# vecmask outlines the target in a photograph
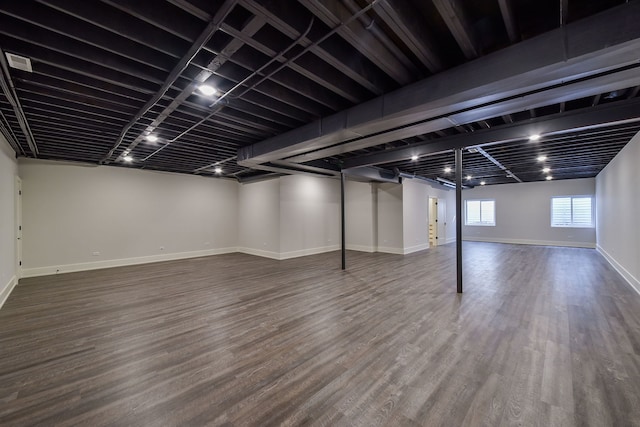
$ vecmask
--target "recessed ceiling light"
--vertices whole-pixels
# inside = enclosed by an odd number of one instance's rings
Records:
[[[123,158],[124,161],[129,163],[133,161],[133,157],[129,155],[125,155]]]
[[[531,141],[535,141],[539,140],[541,136],[538,134],[534,134],[529,137],[530,142]]]
[[[417,161],[419,157],[417,156],[419,155],[413,155],[412,157],[411,155],[411,160],[413,161]]]
[[[537,157],[537,161],[541,162],[547,160],[547,156],[543,155],[541,155]]]
[[[445,173],[450,173],[452,169],[449,167],[445,167],[444,170]]]
[[[550,172],[550,168],[548,167],[546,167],[542,169],[543,174],[544,173],[546,173]]]
[[[467,175],[466,178],[467,180],[471,180],[472,178],[472,176],[471,175]]]
[[[216,94],[218,91],[216,88],[210,85],[201,85],[197,88],[201,93],[207,96],[211,96]]]
[[[214,170],[215,173],[217,174],[221,174],[222,172],[222,168],[220,167],[216,167]]]
[[[483,186],[487,183],[485,181],[481,181],[480,184],[481,185]]]
[[[553,177],[549,175],[550,176],[546,176],[546,180],[550,180],[549,181],[553,179]]]
[[[150,134],[146,136],[146,140],[149,142],[155,142],[159,139],[158,138],[156,135]]]

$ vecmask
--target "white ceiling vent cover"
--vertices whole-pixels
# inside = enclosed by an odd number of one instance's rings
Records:
[[[28,58],[16,55],[6,52],[6,56],[10,67],[28,72],[32,72],[32,68],[30,59]]]

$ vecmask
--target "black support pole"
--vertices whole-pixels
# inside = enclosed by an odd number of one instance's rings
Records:
[[[345,225],[345,174],[341,172],[341,248],[342,266],[342,270],[346,270],[346,248]]]
[[[462,294],[463,290],[462,261],[462,159],[463,157],[461,148],[455,150],[456,185],[456,255],[457,277],[457,292]]]

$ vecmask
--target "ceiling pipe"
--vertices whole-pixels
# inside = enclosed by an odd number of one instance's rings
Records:
[[[199,52],[207,43],[216,31],[220,30],[220,26],[223,21],[237,4],[237,0],[227,0],[218,13],[213,17],[204,30],[181,59],[172,70],[161,87],[134,116],[121,131],[116,142],[106,155],[100,161],[101,164],[107,162],[113,155],[123,141],[125,136],[134,125],[154,106],[158,103]]]
[[[175,142],[207,121],[221,110],[228,101],[226,99],[235,91],[276,61],[294,47],[309,34],[314,22],[313,16],[305,32],[286,48],[272,58],[266,63],[219,97],[209,106],[211,108],[216,107],[211,113],[175,137],[168,141],[164,145],[153,152],[142,160],[145,161],[157,154],[169,145]],[[244,94],[255,87],[266,79],[270,77],[298,56],[296,56],[286,62],[280,67],[266,75],[260,80],[246,89],[242,94]],[[221,104],[224,99],[225,104]]]
[[[514,179],[520,183],[524,182],[519,178],[511,171],[503,165],[496,159],[484,150],[482,147],[478,146],[479,147],[474,147],[477,151],[479,153],[497,166],[502,170],[507,173],[507,176]]]
[[[309,45],[296,55],[285,62],[251,86],[246,89],[239,97],[255,87],[312,49],[320,44],[342,28],[350,24],[376,5],[381,0],[373,0],[372,2],[334,28],[318,40]],[[247,81],[251,78],[258,74],[269,65],[274,62],[286,52],[306,38],[314,22],[313,17],[306,31],[293,43],[282,52],[275,56],[267,63],[232,88],[215,101],[210,107],[214,106],[224,98],[228,96]],[[144,162],[168,146],[210,119],[212,117],[219,112],[222,107],[220,107],[192,126],[143,159]],[[264,170],[268,169],[259,168],[256,163],[256,167],[252,167],[253,169]],[[308,173],[305,170],[300,173]]]
[[[16,92],[9,70],[4,51],[0,47],[0,64],[1,68],[0,73],[0,86],[5,96],[12,107],[17,120],[34,158],[37,158],[39,151],[35,140],[23,109]]]

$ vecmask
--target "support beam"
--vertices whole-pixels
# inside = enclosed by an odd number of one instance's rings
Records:
[[[345,173],[340,173],[341,181],[341,262],[342,260],[341,266],[342,270],[346,270],[346,245],[345,208]]]
[[[612,91],[633,85],[639,77],[636,70],[625,68],[637,63],[637,53],[640,48],[640,2],[632,2],[570,24],[565,27],[522,42],[508,49],[504,49],[338,113],[239,150],[238,157],[240,165],[249,167],[253,165],[315,151],[359,138],[378,137],[381,133],[417,125],[423,126],[426,121],[456,115],[465,120],[450,124],[466,123],[512,113],[514,108],[523,109],[521,103],[535,101],[535,106],[548,105],[581,96],[595,95],[593,86],[604,82]],[[617,87],[618,83],[628,86]],[[409,137],[403,133],[400,138]]]
[[[462,165],[463,153],[462,148],[455,149],[456,186],[456,266],[457,288],[457,293],[462,293],[463,291],[462,250]]]
[[[438,139],[434,141],[427,141],[400,148],[349,159],[344,162],[344,168],[351,168],[397,162],[409,159],[413,155],[423,156],[436,154],[458,148],[477,146],[523,140],[534,134],[550,135],[571,132],[583,129],[607,126],[623,122],[635,122],[640,121],[640,98],[621,103],[603,104],[596,107],[590,107],[568,113],[563,113],[530,120],[522,123],[516,123]]]

